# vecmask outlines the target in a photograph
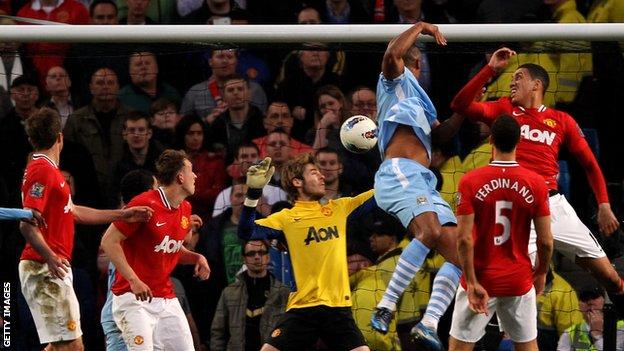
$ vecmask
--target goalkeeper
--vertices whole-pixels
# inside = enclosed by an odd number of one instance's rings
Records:
[[[372,189],[355,197],[348,197],[323,202],[325,187],[324,177],[317,167],[311,154],[299,154],[282,166],[281,185],[295,202],[293,208],[283,210],[264,219],[255,220],[255,208],[262,193],[262,189],[270,180],[275,170],[270,158],[266,158],[259,164],[250,167],[247,173],[248,189],[237,234],[244,240],[259,240],[279,238],[287,243],[292,262],[296,289],[289,296],[286,310],[260,351],[291,350],[304,349],[321,338],[330,350],[351,350],[364,351],[369,349],[352,316],[349,281],[346,256],[346,222],[368,213],[376,206]]]

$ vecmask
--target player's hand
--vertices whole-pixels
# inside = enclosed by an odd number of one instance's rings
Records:
[[[202,227],[203,223],[202,218],[195,214],[192,214],[190,217],[191,229],[194,232],[198,232],[201,227]]]
[[[198,254],[198,258],[194,268],[194,276],[201,280],[205,280],[209,278],[211,270],[210,269],[206,259],[203,255]]]
[[[478,314],[484,313],[487,317],[489,312],[487,307],[489,299],[489,296],[486,290],[479,284],[475,284],[474,286],[468,286],[467,288],[469,307],[472,311]]]
[[[47,228],[47,224],[45,220],[38,211],[31,209],[32,215],[33,213],[33,218],[29,219],[23,221],[40,228]]]
[[[47,258],[46,262],[48,266],[50,273],[55,277],[60,279],[64,279],[65,275],[69,273],[71,265],[67,259],[61,258],[55,254],[53,254]]]
[[[598,206],[597,223],[598,221],[599,230],[605,235],[609,236],[615,232],[619,226],[619,223],[616,217],[612,211],[609,203],[603,203]]]
[[[422,33],[428,35],[433,36],[438,44],[443,46],[447,45],[447,42],[445,38],[442,34],[437,26],[429,23],[423,22],[422,21],[423,28]]]
[[[499,72],[505,68],[509,64],[509,60],[512,56],[516,55],[516,52],[508,48],[504,47],[499,49],[493,53],[488,64],[494,71]]]
[[[545,287],[546,281],[546,275],[545,273],[543,274],[534,274],[533,277],[533,283],[535,290],[536,295],[539,295],[543,293]]]
[[[293,108],[292,115],[295,119],[296,119],[301,121],[305,119],[306,114],[306,110],[304,107],[300,106],[296,106]]]
[[[140,279],[136,279],[138,280],[129,281],[130,288],[133,294],[135,294],[137,300],[142,301],[146,301],[151,302],[153,298],[152,290],[144,283]]]
[[[256,189],[262,189],[268,184],[272,177],[275,171],[275,167],[271,165],[271,157],[267,157],[259,163],[254,165],[250,166],[247,172],[246,180],[246,184],[249,188]]]
[[[129,222],[147,222],[151,217],[154,211],[150,207],[144,206],[133,206],[135,207],[126,208],[122,210],[122,214],[121,216],[124,221]]]

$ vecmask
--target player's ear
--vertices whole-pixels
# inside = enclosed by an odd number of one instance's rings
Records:
[[[303,181],[301,179],[297,178],[293,178],[292,183],[294,186],[298,188],[303,186]]]

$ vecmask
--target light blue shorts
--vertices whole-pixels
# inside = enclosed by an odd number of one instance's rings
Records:
[[[417,162],[409,159],[401,158],[394,158],[383,161],[375,176],[375,198],[378,206],[388,213],[398,218],[407,229],[413,218],[425,212],[435,212],[441,225],[456,224],[456,219],[449,205],[441,197],[436,188],[437,180],[435,174]]]

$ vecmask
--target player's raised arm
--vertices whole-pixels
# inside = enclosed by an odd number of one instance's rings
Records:
[[[255,219],[256,208],[263,192],[263,188],[269,183],[275,171],[275,167],[271,165],[271,158],[267,157],[258,164],[248,167],[246,182],[248,188],[238,227],[238,236],[242,239],[246,240],[257,239],[266,239],[267,233],[260,229],[265,227],[256,227]]]
[[[400,76],[404,70],[404,62],[403,58],[415,43],[420,33],[427,34],[433,36],[439,45],[446,45],[446,40],[439,30],[437,26],[424,22],[419,22],[390,41],[387,48],[382,61],[382,71],[385,78],[391,80]]]
[[[145,283],[140,280],[138,276],[128,263],[120,243],[127,238],[114,224],[111,224],[102,238],[101,247],[109,257],[119,273],[128,281],[131,290],[138,300],[151,302],[153,296],[150,288]]]

